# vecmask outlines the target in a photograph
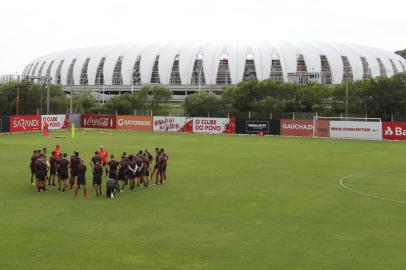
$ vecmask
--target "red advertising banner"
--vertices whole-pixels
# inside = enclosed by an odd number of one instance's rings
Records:
[[[311,137],[313,133],[313,121],[311,120],[283,120],[282,118],[281,123],[281,135],[284,136],[294,136],[307,137]]]
[[[10,131],[13,132],[17,132],[36,131],[41,130],[41,116],[37,115],[28,115],[24,116],[11,116],[10,119]]]
[[[124,115],[120,115],[118,116],[117,117],[117,129],[129,130],[146,131],[152,131],[153,124],[153,120],[152,116],[134,116]]]
[[[114,115],[107,115],[87,114],[82,114],[81,117],[81,127],[84,128],[88,128],[109,129],[115,129],[116,127],[116,116]]]
[[[388,140],[406,140],[406,123],[396,122],[383,122],[382,132],[383,138],[383,139]]]

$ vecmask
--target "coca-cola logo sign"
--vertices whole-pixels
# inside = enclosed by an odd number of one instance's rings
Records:
[[[100,118],[98,119],[90,117],[90,118],[87,119],[86,124],[89,125],[98,126],[107,127],[112,126],[112,122],[111,119],[105,118]]]
[[[82,127],[93,128],[95,128],[114,129],[116,125],[114,124],[116,123],[115,116],[105,115],[83,115],[81,116],[82,122],[81,120]]]

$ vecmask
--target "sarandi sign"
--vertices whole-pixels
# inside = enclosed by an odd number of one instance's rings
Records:
[[[28,115],[24,116],[11,116],[10,119],[10,131],[13,132],[21,132],[36,131],[41,130],[41,116],[37,115]]]

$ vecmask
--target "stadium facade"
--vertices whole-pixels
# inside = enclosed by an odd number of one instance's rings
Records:
[[[381,49],[357,45],[334,43],[299,41],[291,41],[219,42],[202,42],[143,43],[76,49],[54,53],[37,58],[25,67],[22,75],[38,80],[45,79],[55,84],[62,85],[67,92],[71,91],[75,92],[85,89],[92,89],[98,99],[106,99],[110,96],[126,92],[135,91],[146,85],[164,85],[173,91],[174,99],[182,99],[187,95],[203,89],[218,92],[222,91],[225,85],[238,83],[245,80],[262,80],[270,78],[277,81],[300,83],[316,82],[324,84],[339,84],[346,80],[359,80],[374,77],[388,77],[400,72],[406,72],[406,60],[397,54]]]

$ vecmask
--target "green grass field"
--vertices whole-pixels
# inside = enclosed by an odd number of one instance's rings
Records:
[[[79,131],[76,138],[57,139],[53,137],[46,138],[38,134],[0,135],[0,204],[0,269],[211,269],[312,269],[369,269],[405,269],[406,233],[406,205],[367,197],[348,191],[339,185],[339,179],[343,176],[365,172],[369,173],[346,179],[346,185],[366,193],[399,201],[406,201],[406,144],[397,142],[381,142],[319,140],[295,138],[117,132]],[[128,152],[158,146],[164,147],[170,156],[168,167],[168,183],[162,186],[153,186],[132,192],[127,190],[114,200],[94,197],[93,191],[87,199],[80,197],[74,199],[72,193],[58,193],[56,188],[50,187],[47,193],[39,194],[29,182],[28,162],[33,149],[46,147],[50,150],[59,142],[64,153],[78,150],[87,163],[95,150],[102,144],[112,153],[119,155],[124,151]],[[87,181],[92,182],[88,172]]]

